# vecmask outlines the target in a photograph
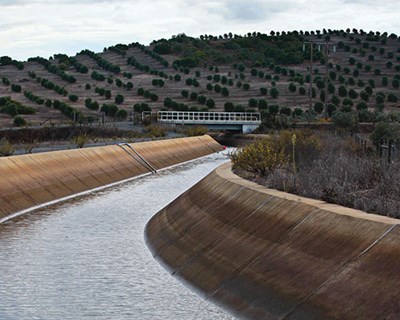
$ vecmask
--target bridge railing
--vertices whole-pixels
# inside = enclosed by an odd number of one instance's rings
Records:
[[[209,124],[216,123],[220,124],[222,123],[253,124],[261,123],[261,113],[231,112],[202,112],[168,111],[159,111],[157,114],[157,119],[159,122],[172,123],[211,123]]]

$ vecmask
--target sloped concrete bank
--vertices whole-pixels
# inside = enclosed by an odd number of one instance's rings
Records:
[[[0,158],[0,219],[25,209],[85,191],[147,173],[222,150],[221,146],[209,136],[194,137],[145,142],[126,145],[118,145],[32,154]]]
[[[345,319],[400,319],[400,234],[399,221],[358,211],[265,188],[240,178],[231,172],[230,163],[221,166],[153,217],[146,226],[146,241],[153,254],[173,274],[196,289],[207,298],[222,305],[241,318],[250,319],[302,319],[306,320]]]

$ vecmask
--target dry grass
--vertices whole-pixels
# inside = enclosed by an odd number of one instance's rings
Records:
[[[152,137],[163,137],[166,135],[166,131],[165,127],[158,125],[150,125],[146,127],[147,136]]]
[[[297,154],[296,171],[291,164],[263,175],[251,175],[251,179],[268,187],[292,193],[311,198],[320,199],[332,203],[363,210],[369,212],[399,218],[400,214],[400,163],[387,164],[371,154],[363,153],[353,141],[339,137],[333,137],[322,133],[319,137],[321,144],[321,152],[312,153],[304,151]],[[238,172],[241,175],[249,179],[249,173]]]
[[[11,143],[5,138],[2,138],[0,141],[0,157],[9,156],[15,153],[15,149]]]

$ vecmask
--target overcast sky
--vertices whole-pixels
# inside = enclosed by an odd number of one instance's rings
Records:
[[[64,53],[73,55],[83,49],[88,49],[98,52],[104,48],[119,43],[139,42],[148,45],[153,39],[168,38],[179,33],[197,37],[202,34],[218,35],[230,32],[240,34],[254,31],[268,33],[272,30],[276,31],[338,29],[353,28],[400,34],[400,0],[394,0],[220,0],[193,1],[189,0],[98,0],[0,0],[0,56],[8,55],[18,60],[25,60],[29,57],[40,56],[47,58],[56,53]]]

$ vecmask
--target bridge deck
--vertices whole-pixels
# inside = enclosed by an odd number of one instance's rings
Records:
[[[159,111],[157,114],[157,120],[162,123],[187,124],[222,124],[253,125],[261,125],[261,113],[229,112],[192,112],[170,111]]]

